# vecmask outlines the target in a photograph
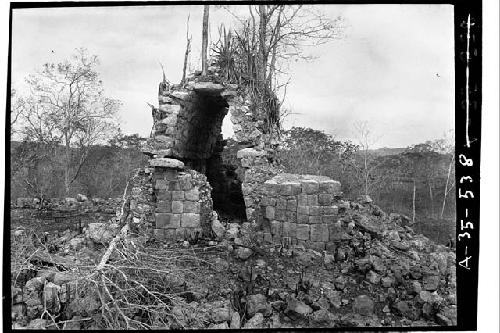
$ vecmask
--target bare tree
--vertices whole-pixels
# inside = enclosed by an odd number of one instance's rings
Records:
[[[187,27],[186,36],[186,41],[187,41],[185,54],[184,58],[183,73],[181,81],[181,83],[182,85],[185,81],[186,77],[186,73],[188,61],[189,54],[191,50],[191,37],[189,34],[189,22],[190,16],[188,15],[186,26]]]
[[[362,164],[360,169],[362,182],[363,192],[365,195],[369,195],[370,193],[371,186],[375,176],[374,171],[376,168],[378,166],[372,163],[374,159],[370,152],[370,148],[381,138],[379,137],[374,138],[372,133],[366,121],[359,121],[354,124],[354,128],[358,146],[361,153]]]
[[[434,149],[440,153],[450,155],[450,162],[449,160],[447,175],[443,197],[442,205],[440,214],[440,218],[443,218],[446,205],[446,201],[449,193],[453,190],[455,184],[453,175],[454,175],[455,152],[455,148],[454,144],[455,140],[454,131],[450,130],[445,134],[443,139],[438,140],[433,143]]]
[[[27,106],[23,115],[23,132],[26,140],[55,144],[63,143],[64,149],[64,177],[65,191],[69,194],[70,186],[77,177],[84,162],[88,155],[90,146],[104,141],[111,136],[116,126],[115,117],[121,102],[104,96],[103,86],[96,68],[99,59],[94,55],[88,55],[86,49],[77,49],[75,54],[70,59],[57,64],[51,63],[45,64],[40,72],[29,76],[26,80],[29,86],[29,95],[26,100]],[[75,148],[78,152],[78,161],[73,169],[72,153]]]
[[[203,19],[202,34],[202,75],[207,75],[207,60],[208,40],[208,34],[209,12],[209,5],[204,5]]]

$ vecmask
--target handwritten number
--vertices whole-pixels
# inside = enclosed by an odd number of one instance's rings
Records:
[[[462,176],[459,182],[462,184],[465,180],[469,181],[471,184],[473,181],[473,180],[471,176]]]
[[[472,191],[468,190],[463,193],[462,193],[461,189],[459,189],[458,194],[459,194],[459,198],[465,198],[467,199],[474,198],[474,195]]]
[[[459,156],[459,162],[464,166],[471,166],[473,165],[473,161],[472,159],[468,159],[465,155],[461,154]]]
[[[461,220],[461,230],[466,229],[474,229],[474,227],[473,223],[469,221],[467,222],[465,222],[465,227],[464,224],[464,220]]]

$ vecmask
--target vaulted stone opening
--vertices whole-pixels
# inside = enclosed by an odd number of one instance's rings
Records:
[[[188,87],[171,87],[161,82],[159,89],[159,108],[153,110],[154,126],[153,130],[154,134],[149,143],[149,154],[156,157],[174,158],[183,162],[188,169],[195,170],[205,175],[212,189],[211,193],[214,209],[221,214],[230,217],[245,218],[245,204],[241,188],[241,181],[238,177],[236,171],[237,166],[225,164],[221,156],[225,143],[222,134],[222,123],[230,108],[235,111],[241,101],[235,101],[236,92],[234,87],[229,87],[209,82],[200,82]]]

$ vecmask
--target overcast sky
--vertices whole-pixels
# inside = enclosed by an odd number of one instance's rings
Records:
[[[338,16],[343,17],[346,27],[344,38],[321,46],[304,50],[307,54],[315,56],[315,60],[293,62],[289,67],[291,82],[287,90],[285,106],[293,112],[286,118],[285,127],[302,126],[322,130],[341,139],[355,139],[354,122],[367,121],[371,130],[378,139],[376,147],[402,147],[442,137],[445,131],[454,128],[454,72],[453,7],[449,5],[323,5],[317,7],[333,19]],[[145,7],[127,7],[16,9],[13,16],[12,73],[13,85],[22,91],[24,77],[40,68],[44,62],[57,62],[66,58],[78,47],[86,47],[90,53],[98,55],[101,63],[99,68],[107,95],[122,100],[121,127],[124,133],[138,133],[143,136],[149,135],[153,123],[147,102],[157,105],[157,93],[162,74],[159,63],[164,63],[169,81],[178,82],[181,77],[185,47],[186,19],[190,13],[190,31],[193,37],[191,63],[193,69],[198,68],[200,63],[202,6],[150,6]],[[234,18],[224,9],[211,6],[210,28],[212,38],[216,39],[218,26],[223,23],[227,26],[236,25]],[[232,134],[229,117],[225,118],[223,132],[226,137]],[[246,13],[246,7],[237,7],[234,12]]]

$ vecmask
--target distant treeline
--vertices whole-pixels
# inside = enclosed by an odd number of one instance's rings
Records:
[[[424,233],[433,234],[439,238],[447,237],[453,230],[455,217],[454,172],[454,152],[439,140],[405,148],[380,151],[363,148],[349,141],[338,141],[328,134],[308,128],[295,127],[282,133],[283,142],[277,156],[287,172],[291,173],[324,175],[340,181],[346,198],[353,199],[363,194],[368,194],[386,212],[396,212],[408,215]],[[64,180],[64,146],[30,142],[11,142],[11,199],[22,197],[63,197],[74,196],[79,193],[92,197],[107,198],[121,196],[133,170],[146,164],[147,159],[139,150],[140,145],[145,139],[135,135],[126,136],[122,135],[108,144],[91,146],[86,154],[82,164],[80,149],[72,149],[71,174],[75,175],[67,193]],[[235,154],[238,146],[234,140],[228,139],[224,154],[226,163],[236,164]]]
[[[145,164],[147,159],[140,151],[136,142],[130,145],[114,142],[108,145],[100,145],[90,146],[83,162],[81,161],[82,155],[79,149],[72,149],[71,164],[72,171],[75,176],[70,186],[69,193],[66,193],[64,178],[64,147],[60,145],[52,145],[34,142],[15,142],[11,143],[11,199],[22,197],[31,197],[46,198],[75,196],[79,193],[84,194],[89,197],[108,198],[121,196],[133,170]]]

